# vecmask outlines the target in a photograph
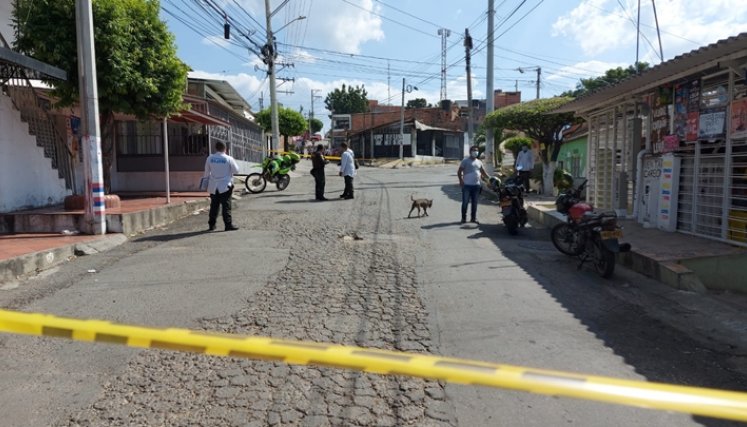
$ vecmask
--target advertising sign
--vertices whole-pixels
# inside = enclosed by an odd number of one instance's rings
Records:
[[[718,108],[714,108],[702,110],[700,114],[698,128],[698,138],[702,140],[719,139],[725,137],[726,111],[726,107],[720,107]]]
[[[740,138],[747,137],[747,98],[743,98],[732,102],[731,107],[730,133],[732,138]]]

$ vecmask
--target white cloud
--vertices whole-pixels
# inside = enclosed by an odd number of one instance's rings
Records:
[[[374,0],[349,0],[357,6],[339,0],[315,0],[311,2],[289,2],[273,16],[272,24],[279,42],[316,47],[353,53],[360,53],[362,44],[372,41],[381,41],[385,36],[382,27],[382,19],[372,13],[381,13],[381,7],[374,4]],[[238,0],[241,5],[265,27],[265,8],[262,0]],[[277,30],[299,16],[305,16],[306,19],[292,23],[278,32]],[[279,1],[273,1],[271,7],[275,8],[279,5]],[[302,6],[308,6],[305,10]]]
[[[747,31],[747,10],[744,6],[744,0],[671,0],[657,3],[657,11],[662,37],[665,60],[675,56],[712,42]],[[592,56],[615,51],[625,50],[631,52],[631,58],[635,57],[636,27],[630,20],[637,16],[637,0],[621,0],[627,13],[621,7],[617,0],[582,0],[576,8],[558,18],[553,25],[553,36],[569,36],[576,41],[586,55]],[[641,9],[641,31],[649,40],[641,39],[641,58],[650,62],[658,62],[658,43],[653,12],[650,2],[644,2]]]

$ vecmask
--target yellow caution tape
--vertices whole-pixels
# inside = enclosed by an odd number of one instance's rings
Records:
[[[275,150],[269,150],[270,153],[276,153],[280,155],[284,155],[290,153],[289,151]],[[325,159],[330,160],[341,160],[341,156],[330,156],[324,155]],[[306,154],[295,152],[293,152],[303,158],[310,158],[312,154]],[[365,160],[365,158],[364,158],[360,160]]]
[[[22,313],[0,310],[0,332],[68,338],[73,340],[111,343],[143,348],[153,348],[227,356],[278,361],[299,365],[309,364],[357,370],[380,374],[400,375],[435,379],[458,383],[519,390],[534,393],[570,397],[742,421],[747,421],[747,393],[645,382],[538,369],[426,355],[318,343],[282,340],[264,337],[250,337],[170,328],[162,329],[121,325],[99,320],[79,320],[43,314]]]

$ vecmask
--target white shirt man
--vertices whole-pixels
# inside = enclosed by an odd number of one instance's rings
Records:
[[[224,225],[226,231],[231,231],[239,229],[233,225],[231,214],[231,201],[233,186],[233,175],[239,171],[236,161],[230,156],[225,153],[226,146],[223,142],[219,141],[215,144],[216,152],[210,155],[206,160],[204,177],[209,178],[208,187],[208,191],[210,194],[211,202],[209,214],[209,231],[215,230],[216,221],[219,207],[221,208]]]
[[[516,169],[521,180],[523,187],[528,191],[530,187],[530,178],[535,164],[533,152],[527,145],[524,145],[518,155],[516,161]]]
[[[526,144],[519,153],[517,157],[516,164],[516,170],[523,172],[530,172],[533,170],[535,161],[533,153]]]
[[[339,175],[344,177],[345,186],[343,192],[340,196],[340,198],[347,199],[353,199],[354,197],[353,179],[356,174],[354,155],[353,151],[349,149],[346,143],[342,143],[341,148],[342,152],[341,156],[340,171]]]

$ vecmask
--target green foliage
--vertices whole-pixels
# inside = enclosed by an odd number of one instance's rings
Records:
[[[636,67],[631,65],[626,68],[618,67],[607,70],[603,76],[589,78],[587,79],[580,79],[580,82],[576,85],[576,89],[567,91],[561,94],[561,96],[576,97],[582,96],[608,86],[616,84],[623,80],[636,74]],[[648,63],[640,61],[637,65],[638,72],[644,71],[650,68]]]
[[[485,120],[485,125],[493,128],[496,135],[506,129],[524,132],[526,136],[540,142],[540,153],[543,161],[546,165],[551,161],[556,161],[562,141],[555,141],[555,135],[566,124],[573,123],[577,120],[572,113],[563,113],[553,114],[552,111],[572,100],[572,98],[564,97],[545,98],[512,105],[499,109],[488,115]]]
[[[515,159],[518,155],[519,151],[521,150],[522,146],[526,145],[532,147],[533,142],[531,138],[520,136],[515,136],[505,139],[502,143],[501,141],[501,146],[505,149],[510,150],[513,154]]]
[[[311,125],[311,133],[314,134],[320,131],[323,127],[323,123],[321,120],[314,118],[313,117],[310,121]]]
[[[287,136],[294,136],[302,134],[308,127],[308,123],[302,114],[290,108],[278,107],[278,125],[280,135]],[[271,131],[271,108],[266,108],[255,115],[256,122],[267,132]]]
[[[354,88],[343,84],[341,88],[338,88],[328,94],[324,101],[326,108],[334,114],[345,114],[362,113],[368,111],[368,102],[367,93],[364,86],[357,86]]]
[[[185,109],[182,96],[186,83],[188,67],[177,58],[173,36],[159,17],[159,0],[94,0],[93,5],[93,14],[99,108],[104,116],[116,112],[134,115],[139,118],[161,117]],[[59,105],[68,106],[77,102],[79,90],[74,0],[18,0],[13,19],[16,30],[15,49],[37,59],[65,70],[69,78],[66,82],[48,81],[54,88],[53,95],[59,99]]]
[[[414,98],[416,99],[409,100],[406,105],[406,109],[419,108],[425,108],[430,107],[425,98]]]

